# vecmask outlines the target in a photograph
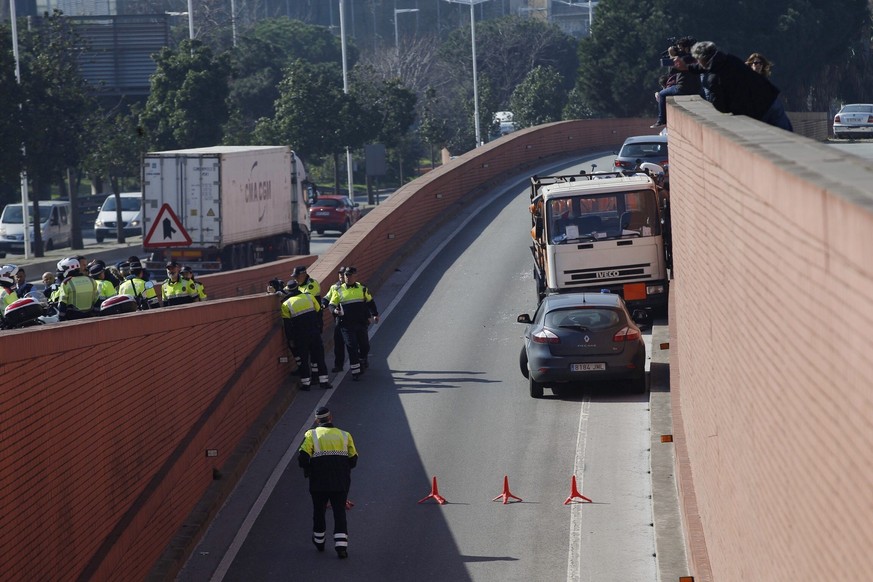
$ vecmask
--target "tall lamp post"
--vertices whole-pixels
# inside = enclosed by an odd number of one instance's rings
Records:
[[[340,33],[341,39],[342,67],[344,92],[345,94],[349,93],[347,62],[347,50],[344,11],[344,0],[338,0],[339,4]],[[347,145],[346,150],[348,186],[348,195],[350,199],[354,200],[353,174],[353,163],[351,151]]]
[[[31,251],[29,222],[28,218],[30,214],[28,194],[28,183],[26,170],[22,170],[21,175],[21,187],[22,203],[24,255],[24,260],[29,260]],[[11,28],[16,80],[19,86],[21,85],[21,78],[16,15],[15,0],[10,0],[10,12]],[[21,148],[22,154],[26,154],[23,142]],[[19,102],[19,110],[24,106]]]
[[[488,0],[446,0],[451,3],[468,4],[470,7],[471,33],[472,61],[473,80],[474,102],[474,120],[476,147],[478,147],[482,144],[480,130],[480,121],[479,117],[477,69],[476,56],[475,25],[475,14],[474,9],[475,5],[483,3]]]

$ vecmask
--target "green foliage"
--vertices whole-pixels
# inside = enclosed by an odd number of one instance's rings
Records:
[[[445,115],[439,115],[439,107],[440,105],[436,90],[432,87],[428,86],[425,91],[424,99],[421,105],[419,116],[420,122],[418,128],[418,133],[421,140],[432,148],[440,148],[444,146],[448,138],[448,123]]]
[[[240,38],[238,47],[233,53],[234,80],[231,84],[229,100],[231,109],[230,124],[226,129],[233,142],[244,141],[253,128],[257,119],[273,116],[275,103],[279,96],[279,84],[283,77],[284,69],[296,59],[341,70],[341,40],[324,27],[310,25],[283,17],[259,21],[256,26]],[[348,42],[347,50],[350,67],[357,61],[357,49]]]
[[[561,120],[562,111],[567,101],[567,97],[563,85],[563,78],[554,68],[538,66],[531,71],[520,85],[514,91],[510,100],[510,107],[513,114],[513,122],[518,129]]]
[[[566,120],[579,119],[588,119],[594,117],[594,114],[578,90],[574,88],[567,94],[567,103],[562,114],[562,119]]]
[[[397,79],[378,81],[375,75],[368,68],[359,68],[354,71],[351,88],[351,93],[364,111],[368,122],[366,126],[361,128],[362,132],[390,148],[397,147],[415,121],[416,115],[415,107],[417,99],[414,93],[402,85],[401,81]]]
[[[222,125],[228,118],[227,98],[230,68],[229,57],[226,53],[215,56],[209,48],[197,41],[183,41],[177,49],[163,48],[156,58],[157,68],[151,80],[151,91],[140,120],[150,150],[160,150],[211,146],[222,142]]]
[[[505,108],[515,88],[534,67],[541,66],[550,66],[559,72],[568,84],[565,89],[569,90],[573,85],[578,63],[576,55],[576,41],[557,27],[538,19],[510,16],[501,18],[476,22],[476,37],[477,69],[479,75],[484,75],[491,79],[493,97],[497,110]],[[454,30],[440,48],[440,57],[452,66],[447,70],[456,84],[470,84],[472,76],[471,62],[472,58],[470,27],[466,26]]]
[[[0,207],[17,198],[16,187],[23,164],[23,160],[20,145],[24,139],[20,106],[23,100],[22,93],[15,76],[15,65],[11,45],[11,30],[3,23],[0,28],[0,64],[0,133],[3,137],[3,144],[0,148]]]
[[[580,43],[577,89],[582,101],[598,114],[623,117],[655,114],[655,103],[651,96],[657,87],[656,76],[666,70],[658,66],[657,56],[668,47],[667,38],[688,35],[715,42],[721,49],[745,59],[752,52],[760,52],[775,64],[772,80],[781,88],[788,107],[793,110],[825,110],[843,88],[857,85],[859,62],[870,48],[870,11],[866,0],[836,0],[826,3],[803,0],[774,0],[766,2],[732,3],[713,0],[657,0],[653,3],[641,0],[605,0],[597,6],[591,36]],[[729,27],[724,23],[739,23]]]

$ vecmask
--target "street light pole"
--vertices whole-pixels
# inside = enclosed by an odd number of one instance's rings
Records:
[[[24,259],[29,261],[31,250],[30,242],[29,213],[28,183],[26,170],[22,169],[21,176],[22,212],[24,252]],[[16,79],[19,86],[21,85],[20,63],[17,30],[15,0],[10,0],[10,10],[11,28]],[[22,155],[26,155],[25,145],[22,143],[21,147]],[[22,110],[23,105],[19,102],[19,110]]]
[[[478,89],[476,54],[475,27],[475,15],[474,6],[488,0],[446,0],[451,3],[470,4],[471,34],[472,58],[473,84],[474,100],[474,122],[476,145],[478,148],[482,143],[480,129]]]
[[[341,42],[343,85],[345,94],[349,93],[347,62],[347,49],[345,28],[344,5],[344,0],[338,0],[339,4],[339,14]],[[354,200],[353,174],[353,163],[351,151],[347,145],[346,152],[348,187],[348,195],[350,199]]]

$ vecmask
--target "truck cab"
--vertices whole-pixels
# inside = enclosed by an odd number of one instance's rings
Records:
[[[630,308],[665,308],[667,303],[669,225],[667,219],[667,193],[652,177],[644,173],[615,173],[536,177],[531,178],[532,250],[535,262],[534,276],[539,299],[550,293],[606,290],[621,295]]]

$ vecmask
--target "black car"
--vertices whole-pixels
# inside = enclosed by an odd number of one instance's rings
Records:
[[[590,381],[623,381],[637,391],[646,392],[646,349],[641,330],[619,295],[608,293],[569,293],[545,296],[532,318],[527,314],[518,315],[517,322],[528,324],[524,334],[524,343],[520,355],[520,370],[529,381],[530,395],[535,398],[543,397],[543,386]],[[648,321],[648,314],[642,310],[634,311],[634,316],[641,324]]]

